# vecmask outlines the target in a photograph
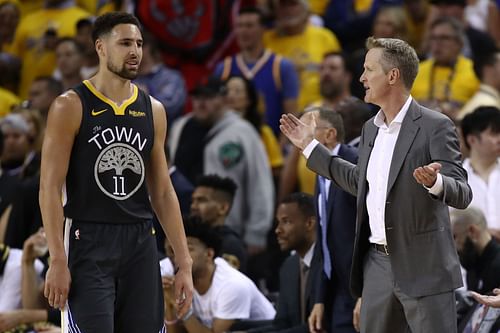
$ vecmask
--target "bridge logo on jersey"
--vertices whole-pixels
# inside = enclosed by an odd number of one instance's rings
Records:
[[[96,182],[103,193],[115,200],[124,200],[130,197],[140,188],[144,181],[145,175],[145,171],[143,159],[137,150],[133,147],[125,143],[113,143],[102,150],[95,162],[94,173]]]

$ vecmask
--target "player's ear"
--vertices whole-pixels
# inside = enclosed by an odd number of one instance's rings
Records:
[[[95,43],[95,47],[96,51],[99,56],[100,57],[104,57],[106,53],[105,46],[105,44],[103,40],[104,39],[98,38]]]

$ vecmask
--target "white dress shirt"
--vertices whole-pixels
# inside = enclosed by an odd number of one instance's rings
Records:
[[[385,115],[381,109],[374,118],[374,124],[379,128],[369,160],[367,168],[367,180],[369,184],[369,188],[367,193],[366,202],[371,233],[369,240],[371,243],[382,244],[387,244],[385,232],[385,205],[387,194],[388,179],[391,163],[386,163],[392,160],[393,153],[403,120],[407,113],[412,100],[410,95],[407,100],[389,126],[385,123]],[[441,175],[438,173],[437,179],[433,187],[428,189],[431,194],[438,195],[443,191],[443,181]],[[303,151],[304,156],[308,158],[316,146],[320,142],[313,140]]]
[[[500,193],[500,158],[499,158],[494,169],[491,172],[486,183],[474,170],[468,158],[463,162],[463,166],[468,174],[468,182],[472,190],[473,198],[470,205],[476,207],[484,213],[489,228],[500,229],[500,207],[499,203]]]

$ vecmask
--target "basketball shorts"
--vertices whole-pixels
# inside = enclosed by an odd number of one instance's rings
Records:
[[[65,232],[65,243],[69,269],[71,274],[71,283],[67,306],[63,312],[62,323],[63,332],[76,333],[159,333],[166,332],[163,316],[164,312],[163,297],[156,242],[151,221],[125,224],[94,223],[66,219]]]

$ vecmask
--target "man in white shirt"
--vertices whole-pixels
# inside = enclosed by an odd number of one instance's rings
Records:
[[[350,285],[354,297],[362,296],[360,329],[364,333],[410,332],[415,333],[457,333],[454,290],[462,285],[459,263],[450,227],[448,206],[463,209],[472,201],[472,193],[467,183],[467,172],[462,168],[458,137],[452,121],[444,115],[418,105],[409,94],[418,71],[418,58],[414,49],[402,40],[370,37],[367,41],[368,52],[365,59],[364,71],[360,79],[366,91],[365,101],[382,107],[375,118],[365,123],[359,146],[359,158],[357,166],[333,155],[314,138],[314,126],[308,125],[292,115],[282,115],[280,128],[293,144],[300,148],[308,159],[308,167],[323,176],[331,179],[343,189],[357,196],[357,223]],[[312,322],[310,329],[315,331],[320,323]]]
[[[477,108],[474,112],[469,114],[464,117],[461,123],[462,133],[466,147],[470,150],[469,158],[465,159],[463,165],[468,174],[468,182],[472,190],[473,198],[471,205],[480,209],[486,218],[488,228],[490,232],[495,238],[500,239],[500,207],[499,203],[500,193],[500,108],[488,106]]]
[[[237,320],[270,320],[274,318],[276,312],[272,305],[249,278],[234,268],[222,258],[218,257],[220,250],[220,239],[216,231],[208,225],[195,218],[191,218],[185,222],[185,228],[189,251],[193,261],[193,280],[195,289],[192,308],[181,320],[188,333],[220,333],[228,331]]]

